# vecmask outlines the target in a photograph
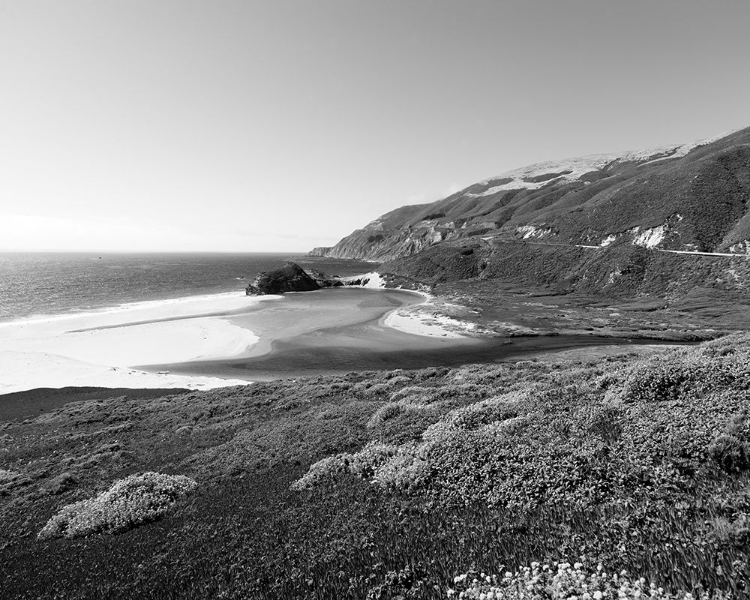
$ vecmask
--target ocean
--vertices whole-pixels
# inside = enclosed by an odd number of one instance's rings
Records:
[[[283,254],[113,254],[72,253],[4,253],[0,255],[0,395],[32,389],[77,386],[125,388],[147,387],[200,389],[276,378],[370,370],[411,369],[502,361],[525,353],[593,345],[630,344],[630,340],[576,335],[511,339],[414,335],[379,323],[380,316],[424,299],[404,291],[351,289],[324,290],[310,294],[291,294],[284,298],[248,299],[243,288],[258,272],[278,268],[290,259],[330,275],[348,276],[370,272],[376,267],[371,263]]]
[[[232,292],[243,293],[246,285],[261,271],[279,268],[290,259],[306,268],[311,267],[330,275],[348,276],[373,271],[373,263],[274,253],[221,254],[217,253],[154,253],[100,254],[88,252],[64,253],[0,253],[0,322],[41,318],[58,315],[95,312],[147,302],[153,303],[194,296],[207,296]]]

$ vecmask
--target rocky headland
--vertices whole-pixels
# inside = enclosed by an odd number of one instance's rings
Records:
[[[524,360],[467,365],[328,373],[210,391],[149,395],[102,389],[21,392],[0,402],[0,556],[4,598],[361,598],[374,599],[519,598],[638,598],[722,600],[750,599],[750,304],[750,128],[700,143],[536,165],[481,182],[432,205],[402,207],[316,254],[381,261],[376,273],[345,279],[305,270],[293,263],[258,276],[248,288],[248,294],[276,294],[352,284],[430,290],[430,302],[416,305],[423,326],[436,323],[455,334],[515,337],[568,333],[703,342],[679,347],[625,345],[604,352],[527,354]],[[415,315],[398,309],[390,320],[413,319]]]
[[[596,155],[536,164],[487,179],[431,204],[403,206],[382,216],[328,248],[315,248],[314,255],[380,261],[377,270],[388,286],[427,290],[448,302],[472,309],[466,318],[475,324],[474,332],[501,336],[510,331],[544,334],[562,331],[653,337],[663,339],[703,339],[750,327],[750,307],[747,302],[750,279],[750,136],[749,128],[697,142],[635,152]]]
[[[374,273],[345,277],[340,277],[336,275],[329,276],[315,269],[304,269],[297,264],[290,261],[278,269],[259,273],[246,288],[246,295],[283,294],[287,292],[302,292],[313,291],[326,288],[332,288],[349,286],[368,287],[382,287],[374,284],[373,277],[378,277]]]
[[[252,283],[247,286],[245,294],[249,295],[282,294],[288,292],[297,292],[312,291],[320,289],[321,285],[296,263],[288,262],[286,265],[276,270],[259,273],[255,278]]]

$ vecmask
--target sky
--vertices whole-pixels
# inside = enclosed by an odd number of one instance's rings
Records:
[[[689,142],[750,125],[750,2],[746,0],[153,0],[0,0],[0,250],[299,252],[331,244],[384,213],[400,206],[434,201],[482,179],[539,161]]]

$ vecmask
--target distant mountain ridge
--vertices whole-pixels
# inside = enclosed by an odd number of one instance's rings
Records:
[[[540,163],[513,170],[474,184],[441,200],[428,204],[404,206],[382,216],[344,238],[331,248],[317,248],[310,254],[338,258],[354,258],[383,262],[411,256],[442,242],[480,236],[501,241],[526,241],[558,244],[607,246],[625,244],[659,249],[750,254],[750,127],[689,144],[675,145],[645,151],[595,155]]]

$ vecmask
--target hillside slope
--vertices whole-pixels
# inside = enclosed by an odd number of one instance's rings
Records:
[[[78,402],[42,405],[11,416],[0,402],[0,566],[3,599],[108,598],[388,599],[435,600],[458,597],[448,589],[466,590],[460,574],[514,572],[531,563],[582,562],[589,573],[607,572],[632,581],[647,580],[642,591],[617,585],[603,598],[682,600],[715,591],[710,600],[750,598],[750,336],[744,333],[692,347],[635,355],[631,352],[585,361],[559,360],[327,375],[156,397],[111,390],[60,390]],[[94,513],[91,500],[135,477],[152,481],[195,481],[192,493],[172,498],[172,507],[158,515],[144,511],[155,493],[124,494]],[[579,587],[565,587],[557,598],[585,597]],[[549,591],[528,584],[533,598],[549,598]],[[589,592],[607,589],[589,577]],[[650,582],[667,592],[648,592]],[[74,529],[46,525],[72,522]]]
[[[439,284],[464,280],[502,280],[524,286],[549,286],[561,293],[574,292],[610,298],[619,298],[649,295],[673,300],[681,298],[698,288],[712,290],[715,296],[730,302],[745,302],[750,281],[750,260],[745,256],[730,257],[664,252],[628,244],[621,244],[599,248],[593,248],[479,238],[471,240],[455,240],[431,247],[415,255],[386,262],[378,268],[385,276],[398,282],[413,281],[432,286]]]
[[[478,236],[491,236],[506,240],[542,241],[568,245],[584,244],[602,246],[625,244],[650,248],[750,254],[750,127],[700,142],[645,151],[598,155],[541,163],[514,170],[475,184],[434,203],[403,207],[386,214],[344,238],[331,248],[318,248],[313,253],[323,256],[384,261],[410,256],[440,242]]]

